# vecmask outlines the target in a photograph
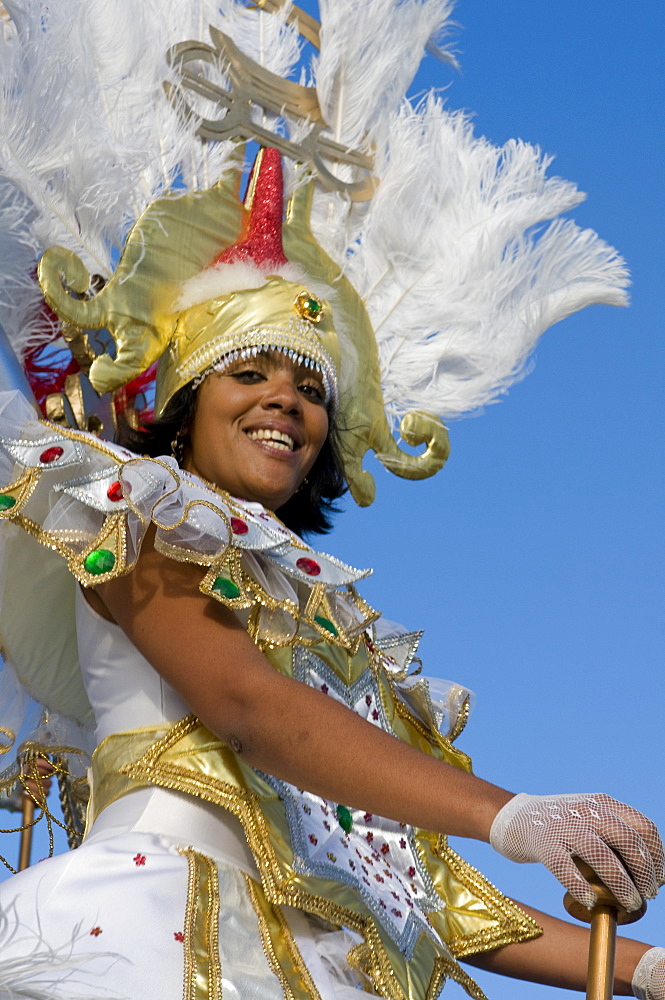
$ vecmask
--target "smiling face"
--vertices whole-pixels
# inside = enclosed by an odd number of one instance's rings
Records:
[[[184,467],[235,496],[260,503],[272,510],[278,509],[294,494],[311,468],[328,434],[328,416],[321,376],[311,369],[296,365],[283,354],[271,351],[246,361],[238,361],[223,372],[210,374],[200,386],[185,453]]]

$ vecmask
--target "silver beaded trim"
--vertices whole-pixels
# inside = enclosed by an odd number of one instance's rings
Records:
[[[338,399],[337,375],[333,361],[312,332],[311,325],[294,319],[283,327],[253,327],[236,336],[230,341],[222,336],[210,342],[190,356],[186,363],[176,369],[182,378],[193,375],[193,388],[197,388],[210,373],[224,371],[237,360],[246,360],[266,351],[274,351],[284,354],[295,364],[310,368],[321,375],[327,404],[332,413],[336,410]]]

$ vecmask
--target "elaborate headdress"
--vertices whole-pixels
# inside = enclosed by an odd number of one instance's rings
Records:
[[[441,422],[493,401],[520,375],[537,338],[548,326],[590,302],[624,303],[625,270],[614,252],[592,233],[555,218],[582,200],[574,186],[545,174],[549,162],[534,148],[516,141],[499,148],[474,137],[467,118],[447,111],[433,94],[416,107],[404,97],[424,50],[444,29],[450,6],[446,0],[321,3],[321,27],[295,6],[267,0],[251,11],[239,0],[178,7],[154,0],[137,11],[127,0],[23,11],[7,0],[0,85],[5,95],[0,110],[0,240],[2,322],[17,352],[34,372],[54,350],[38,347],[60,333],[75,355],[46,403],[51,416],[81,416],[87,369],[94,389],[131,398],[145,390],[145,370],[158,359],[157,411],[179,387],[240,351],[272,346],[306,359],[323,372],[331,394],[339,393],[338,421],[346,478],[358,504],[371,503],[375,485],[361,463],[368,448],[395,474],[415,479],[433,475],[448,457],[447,435]],[[272,153],[252,178],[244,205],[238,194],[247,139],[274,147],[285,156],[288,205],[283,221],[280,169]],[[321,50],[311,63],[312,87],[295,83],[303,37]],[[427,445],[419,456],[401,450],[391,431],[396,425],[408,445]],[[36,256],[46,249],[38,270],[47,310],[35,280]]]

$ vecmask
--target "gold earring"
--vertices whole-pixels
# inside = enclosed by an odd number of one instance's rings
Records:
[[[184,463],[185,453],[185,446],[188,435],[188,431],[181,428],[176,434],[171,443],[171,452],[172,456],[180,467],[182,467]]]

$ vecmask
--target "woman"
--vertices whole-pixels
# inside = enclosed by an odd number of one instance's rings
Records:
[[[224,987],[243,995],[279,996],[285,979],[297,995],[348,996],[355,977],[344,956],[361,936],[317,927],[301,912],[267,899],[259,861],[266,845],[248,838],[255,857],[246,849],[237,819],[187,797],[183,783],[153,771],[151,790],[144,781],[109,789],[119,775],[101,766],[99,749],[93,786],[93,824],[81,849],[37,867],[4,885],[0,901],[11,928],[2,959],[10,965],[31,955],[24,984],[47,986],[54,996],[181,996],[185,947],[185,983],[198,977],[211,997]],[[324,693],[279,672],[247,630],[248,619],[200,592],[201,567],[164,546],[170,528],[162,529],[160,546],[154,525],[147,530],[134,571],[76,595],[81,666],[97,721],[97,737],[114,758],[116,733],[125,733],[120,758],[134,760],[192,711],[231,750],[238,765],[323,797],[306,799],[326,806],[343,803],[358,823],[358,810],[443,833],[487,840],[515,800],[510,793],[399,742]],[[174,496],[168,524],[177,524],[192,502],[232,503],[241,540],[252,518],[267,518],[279,528],[267,510],[287,510],[332,439],[331,400],[334,372],[296,363],[285,352],[272,348],[231,360],[224,355],[175,397],[161,420],[171,434],[174,418],[193,397],[192,414],[173,439],[182,450],[182,486],[175,501],[174,466],[120,456],[120,483],[137,511],[150,508],[162,527],[165,501]],[[514,831],[519,852],[554,856],[553,869],[585,900],[584,889],[563,848],[592,857],[626,907],[640,906],[639,894],[652,895],[662,877],[662,852],[656,832],[640,814],[601,796],[582,823],[556,822],[534,846]],[[511,931],[520,942],[466,956],[474,964],[506,974],[583,990],[585,984],[587,932],[527,908],[520,924],[512,912]],[[626,939],[619,943],[615,990],[631,996],[631,980],[647,946]],[[150,465],[164,472],[170,488],[140,498],[141,478],[131,473]],[[215,926],[204,935],[190,904],[194,890]],[[638,894],[605,840],[618,847],[639,888]],[[477,996],[477,989],[456,970],[451,955],[447,971]],[[382,988],[380,969],[364,966],[376,990]],[[147,736],[138,749],[126,741],[147,728]],[[338,804],[336,833],[348,830]],[[526,817],[536,815],[538,802],[527,802]],[[585,802],[577,799],[571,811],[584,812]],[[291,933],[275,928],[276,913]]]
[[[427,241],[415,223],[399,231],[413,242],[387,289],[396,250],[372,206],[365,235],[386,247],[354,275],[365,282],[365,299],[349,283],[362,213],[340,214],[326,192],[315,206],[331,246],[342,231],[349,260],[335,264],[311,235],[306,185],[294,196],[284,227],[278,159],[266,151],[242,211],[233,182],[160,199],[145,210],[102,291],[74,253],[51,247],[38,267],[42,292],[66,331],[110,329],[116,354],[104,347],[89,368],[94,389],[116,392],[160,358],[156,407],[167,442],[145,459],[83,433],[36,422],[32,410],[13,396],[4,403],[0,476],[1,515],[26,531],[9,532],[7,643],[26,687],[50,706],[85,722],[93,714],[95,731],[88,832],[82,848],[9,881],[0,896],[5,921],[0,982],[23,995],[169,997],[257,996],[351,997],[359,984],[384,997],[436,996],[446,976],[481,994],[455,961],[465,957],[504,973],[583,988],[585,932],[511,904],[453,853],[439,832],[485,839],[516,860],[545,860],[583,902],[592,898],[570,857],[577,853],[593,863],[627,908],[634,910],[662,879],[662,848],[646,818],[604,796],[518,797],[471,776],[469,760],[450,743],[459,726],[455,713],[442,739],[428,688],[407,675],[415,650],[414,637],[384,630],[353,587],[364,574],[312,549],[288,528],[320,530],[343,477],[361,504],[372,500],[361,456],[371,446],[392,470],[417,479],[440,468],[447,454],[445,430],[429,413],[408,413],[400,425],[406,441],[428,445],[421,458],[399,452],[386,422],[373,326],[389,333],[387,352],[395,356],[413,328],[404,368],[415,385],[487,382],[477,352],[462,358],[454,335],[433,369],[431,356],[418,360],[418,330],[431,347],[429,303],[440,304],[441,242],[438,212]],[[505,206],[524,208],[518,230],[551,217],[556,184],[544,183],[537,156],[517,165],[534,183],[515,193],[507,150],[498,174],[509,177],[504,198],[476,204],[477,221],[463,215],[451,265],[468,253],[467,231],[488,235],[496,218],[506,241],[488,262],[519,331],[523,329],[525,282],[517,246]],[[598,247],[586,262],[564,253],[571,230],[552,231],[549,252],[575,267],[576,288],[542,296],[549,323],[584,302],[621,297],[622,270]],[[397,188],[417,204],[438,205],[438,186],[422,195],[429,172],[412,172],[406,143],[393,158],[376,151],[382,181],[373,207]],[[631,980],[661,957],[646,946],[627,941],[620,946],[616,992],[631,994]],[[78,653],[65,685],[58,669],[52,682],[30,643],[49,636],[48,666],[72,664],[70,599],[75,606]],[[395,118],[393,128],[439,135],[445,121],[433,101],[424,111]],[[513,354],[489,365],[501,385],[529,352],[520,339]],[[456,155],[486,154],[452,120]],[[474,323],[487,276],[476,258],[483,239],[470,249],[475,261]],[[375,289],[389,313],[373,325],[365,306]],[[36,47],[56,18],[57,4],[31,40]],[[432,287],[409,299],[416,278]],[[485,306],[493,326],[498,314],[490,296]],[[452,196],[451,224],[464,201]],[[100,59],[90,81],[113,61]],[[459,286],[474,285],[464,267]],[[160,130],[160,157],[170,155]]]

